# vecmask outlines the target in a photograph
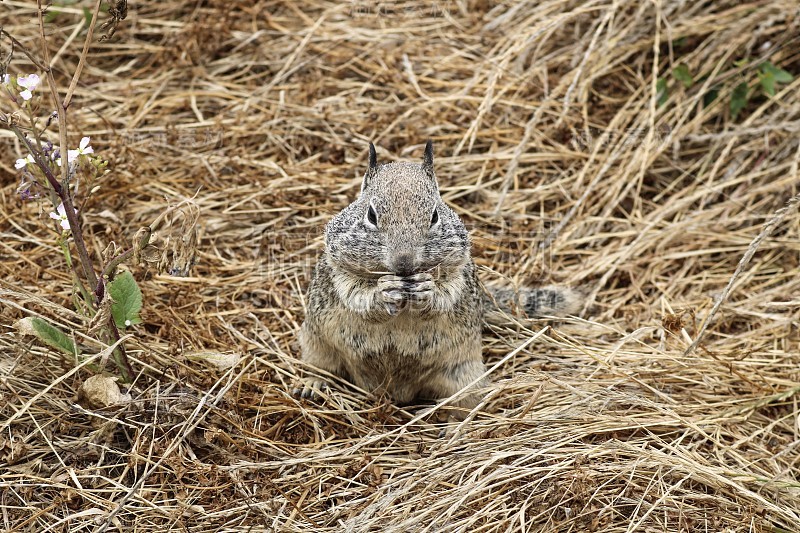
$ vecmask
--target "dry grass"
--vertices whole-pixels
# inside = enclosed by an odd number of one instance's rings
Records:
[[[88,134],[96,150],[111,160],[113,171],[81,212],[90,244],[99,251],[111,240],[128,245],[135,232],[170,204],[197,194],[203,232],[194,277],[172,278],[134,269],[145,295],[145,322],[127,342],[139,374],[126,406],[97,410],[76,403],[76,390],[91,372],[14,336],[13,322],[37,313],[83,335],[87,325],[68,310],[70,285],[45,211],[17,200],[14,158],[23,155],[10,136],[1,131],[0,248],[0,527],[9,531],[231,531],[251,528],[285,531],[800,531],[800,266],[800,219],[791,208],[756,241],[765,224],[799,192],[800,76],[770,99],[758,97],[732,122],[726,102],[741,76],[754,83],[760,59],[800,75],[800,14],[791,0],[693,2],[547,1],[494,6],[488,2],[346,3],[212,0],[204,3],[135,2],[113,40],[93,46],[71,110],[71,143]],[[486,279],[499,275],[514,283],[563,283],[581,286],[589,298],[583,318],[487,329],[485,358],[498,366],[482,410],[464,423],[447,428],[344,386],[320,404],[296,400],[287,392],[299,371],[295,336],[304,314],[302,297],[327,219],[355,196],[371,139],[383,160],[419,157],[425,139],[434,138],[442,192],[473,230],[475,254]],[[81,6],[73,5],[47,27],[61,85],[66,87],[83,45]],[[36,50],[33,3],[7,0],[0,3],[4,27]],[[241,355],[240,363],[225,372],[193,357],[206,351]],[[684,62],[699,81],[685,90],[668,73]],[[671,79],[669,101],[656,105],[656,76]],[[710,312],[750,247],[751,251],[716,314]],[[704,108],[702,95],[718,85],[718,103]],[[707,324],[697,350],[686,351]],[[19,54],[11,69],[27,69]]]

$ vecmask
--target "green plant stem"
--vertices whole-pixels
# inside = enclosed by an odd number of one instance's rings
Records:
[[[135,248],[142,249],[149,244],[150,238],[152,235],[152,229],[147,226],[148,232],[140,238],[140,242],[135,244],[134,247],[120,254],[109,262],[103,270],[101,274],[101,278],[104,279],[111,274],[112,271],[123,262],[130,258],[133,254]]]
[[[76,305],[76,310],[88,316],[94,316],[95,312],[93,305],[93,295],[88,292],[83,284],[80,280],[77,274],[73,273],[73,279],[76,289],[80,294],[80,299],[75,294],[74,301]],[[82,312],[77,303],[81,303],[81,307],[86,311]]]
[[[73,274],[74,287],[80,295],[83,300],[83,305],[87,306],[88,314],[93,316],[94,312],[94,302],[91,294],[89,294],[77,273],[71,255],[68,244],[63,239],[59,239],[59,246],[60,246],[66,262]],[[76,309],[78,309],[77,302],[78,302],[77,295],[75,295]]]
[[[135,374],[129,360],[123,343],[119,343],[117,347],[113,352],[113,355],[115,362],[121,373],[123,381],[130,383],[132,382]],[[110,329],[115,342],[120,340],[121,336],[112,316],[109,321]]]
[[[105,295],[106,287],[106,282],[108,278],[117,266],[132,256],[137,246],[135,243],[134,247],[120,254],[109,262],[103,270],[99,278],[95,291],[96,306],[99,307]],[[133,377],[133,370],[128,358],[127,353],[123,345],[119,344],[118,348],[114,352],[114,358],[116,363],[122,374],[125,381],[130,381]],[[115,323],[112,315],[109,319],[109,327],[113,337],[117,340],[121,337]],[[152,230],[141,237],[138,247],[140,249],[148,244],[152,234]]]
[[[115,268],[128,259],[133,255],[133,248],[122,253],[108,263],[104,269],[101,275],[104,279],[111,274]]]

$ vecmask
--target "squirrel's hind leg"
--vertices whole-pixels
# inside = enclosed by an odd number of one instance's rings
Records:
[[[466,414],[463,410],[471,410],[481,402],[484,393],[480,390],[489,384],[488,378],[482,376],[485,371],[485,367],[481,360],[468,360],[451,364],[445,367],[440,371],[431,376],[430,381],[421,392],[421,396],[436,399],[447,398],[476,381],[476,383],[454,400],[450,405],[461,409],[453,411],[449,414],[458,418],[463,418]]]
[[[336,376],[349,379],[347,372],[342,360],[335,351],[331,348],[317,335],[307,330],[305,323],[299,335],[301,350],[301,357],[304,362]],[[292,390],[292,395],[304,398],[319,398],[321,392],[329,387],[328,382],[320,377],[316,376],[308,376],[301,380],[301,384]]]

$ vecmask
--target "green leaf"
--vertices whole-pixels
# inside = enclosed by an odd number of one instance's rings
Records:
[[[775,75],[771,72],[762,72],[758,74],[759,78],[759,81],[761,85],[764,92],[770,96],[774,96],[775,92]]]
[[[43,342],[47,345],[68,355],[76,355],[76,350],[75,345],[71,338],[50,323],[38,317],[27,317],[17,322],[16,327],[22,334],[29,335],[33,335]]]
[[[730,107],[731,117],[735,120],[739,113],[746,105],[748,101],[748,85],[746,82],[742,82],[734,88],[731,96]]]
[[[789,83],[794,79],[792,74],[787,71],[777,67],[772,63],[768,61],[759,65],[759,74],[758,72],[759,81],[764,92],[770,96],[775,96],[775,83]]]
[[[668,99],[668,95],[667,82],[665,78],[661,77],[657,79],[656,88],[657,93],[656,98],[658,107],[662,106],[666,103]]]
[[[776,82],[785,83],[791,83],[793,80],[793,75],[787,71],[782,69],[779,69],[774,73]]]
[[[50,23],[54,21],[58,16],[61,12],[61,10],[55,8],[51,8],[47,10],[45,15],[44,18],[44,22],[46,23]]]
[[[128,326],[141,323],[139,315],[142,305],[142,293],[130,272],[124,271],[115,277],[115,279],[109,283],[107,288],[109,294],[113,300],[111,310],[115,323],[118,328],[123,329]]]
[[[761,71],[765,73],[771,73],[776,81],[782,83],[790,83],[794,79],[792,74],[785,70],[777,67],[770,62],[765,62],[760,65]]]
[[[85,20],[85,24],[87,28],[91,25],[92,17],[93,13],[92,12],[89,8],[85,7],[84,6],[83,11],[83,12]]]
[[[687,65],[681,64],[673,69],[672,73],[673,77],[679,81],[683,84],[686,89],[690,88],[694,84],[694,80],[689,70]]]
[[[719,92],[719,88],[715,87],[710,90],[703,95],[703,106],[708,107],[715,101],[718,96]]]

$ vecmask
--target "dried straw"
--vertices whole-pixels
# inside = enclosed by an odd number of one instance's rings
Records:
[[[88,324],[70,310],[70,285],[45,208],[18,201],[14,159],[24,155],[15,139],[1,131],[0,187],[0,399],[0,528],[10,531],[508,531],[800,531],[800,275],[800,221],[793,211],[777,212],[798,195],[800,108],[800,13],[790,0],[694,2],[552,1],[497,4],[481,2],[255,2],[132,2],[113,39],[92,45],[70,107],[70,146],[86,135],[114,169],[80,211],[89,247],[100,252],[111,240],[124,247],[168,206],[193,197],[200,208],[199,262],[189,278],[174,278],[133,268],[145,296],[144,322],[125,343],[138,375],[126,405],[98,409],[76,401],[80,383],[97,371],[18,337],[11,324],[24,316],[41,315],[62,327],[100,361],[103,348],[86,336]],[[294,377],[307,370],[297,359],[296,333],[304,315],[304,290],[322,245],[322,225],[356,195],[369,141],[375,142],[382,160],[417,159],[427,138],[434,139],[442,194],[472,229],[475,257],[486,280],[520,284],[562,283],[580,287],[588,297],[584,315],[552,324],[523,322],[493,325],[485,333],[487,369],[496,365],[484,404],[463,423],[441,424],[424,415],[431,406],[400,408],[341,383],[320,403],[291,397]],[[78,64],[86,25],[82,5],[67,4],[47,27],[49,51],[63,95]],[[734,122],[727,107],[733,88],[745,79],[754,87],[763,60],[796,74],[770,98],[755,96]],[[6,0],[0,4],[4,28],[34,51],[40,41],[33,2]],[[696,83],[685,89],[670,73],[678,64],[686,64]],[[669,80],[668,101],[658,105],[657,78]],[[22,55],[16,54],[12,73],[31,72]],[[715,87],[720,95],[709,107],[702,100]]]

